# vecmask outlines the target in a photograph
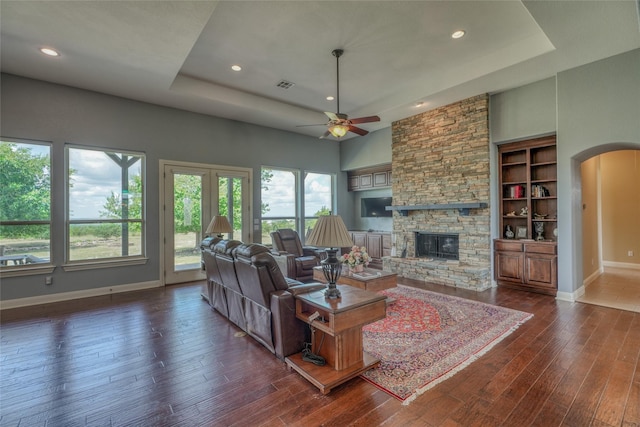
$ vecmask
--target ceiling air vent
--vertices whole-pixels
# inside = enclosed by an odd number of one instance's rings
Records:
[[[296,84],[285,80],[282,80],[276,84],[277,87],[285,89],[288,89],[294,86]]]

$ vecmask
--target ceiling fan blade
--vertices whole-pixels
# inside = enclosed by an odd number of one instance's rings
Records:
[[[296,127],[301,127],[318,126],[326,126],[326,123],[321,123],[319,124],[312,124],[300,125],[296,125]]]
[[[331,135],[331,133],[327,130],[323,135],[319,137],[319,139],[323,139]]]
[[[361,136],[367,135],[369,132],[363,129],[350,125],[349,126],[349,131],[357,134]]]
[[[368,117],[363,117],[352,119],[349,121],[353,124],[367,123],[372,122],[377,122],[381,119],[377,116],[366,116]]]
[[[324,113],[329,119],[333,121],[335,120],[339,120],[338,116],[334,113],[332,112],[324,112]]]

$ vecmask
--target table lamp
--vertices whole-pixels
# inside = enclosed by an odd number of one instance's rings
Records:
[[[218,238],[223,238],[222,233],[230,233],[233,231],[231,225],[226,217],[221,215],[215,215],[212,219],[204,233],[208,236],[215,233]]]
[[[337,288],[336,283],[341,274],[342,264],[336,257],[336,252],[342,247],[349,247],[353,246],[353,241],[347,230],[343,221],[339,215],[327,215],[320,216],[315,226],[312,230],[306,242],[309,245],[326,248],[327,258],[321,262],[323,272],[328,284],[325,294],[325,298],[336,299],[341,297],[340,291]]]

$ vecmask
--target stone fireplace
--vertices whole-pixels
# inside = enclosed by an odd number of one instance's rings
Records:
[[[384,259],[384,268],[406,278],[479,290],[483,290],[491,286],[490,273],[490,212],[488,203],[490,190],[488,109],[488,95],[484,94],[395,122],[392,127],[392,149],[393,237],[398,255],[405,251],[406,257],[388,257]],[[447,245],[447,256],[424,255],[416,237],[425,232],[440,236],[457,236],[457,259],[448,255],[451,247]]]

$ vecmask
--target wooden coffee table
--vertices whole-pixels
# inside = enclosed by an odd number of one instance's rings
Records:
[[[339,284],[343,284],[370,291],[375,292],[386,289],[392,288],[397,286],[397,275],[398,274],[369,268],[365,268],[363,274],[350,275],[347,268],[343,268],[341,275],[337,282]],[[317,267],[314,267],[313,278],[314,280],[327,283],[321,266]]]

